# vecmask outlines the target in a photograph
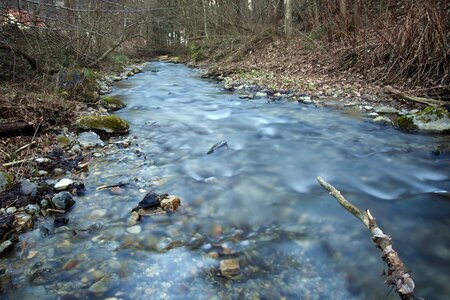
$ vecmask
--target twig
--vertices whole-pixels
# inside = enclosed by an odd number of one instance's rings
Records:
[[[6,163],[2,165],[4,167],[8,167],[12,166],[26,162],[32,161],[35,159],[33,158],[26,158],[28,159],[24,159],[12,162]]]
[[[320,185],[324,188],[349,212],[361,221],[371,233],[373,236],[373,240],[377,248],[379,248],[382,252],[382,258],[388,267],[388,271],[385,282],[388,285],[392,285],[402,300],[412,299],[415,285],[410,273],[406,269],[405,265],[400,258],[397,252],[393,249],[391,237],[383,233],[376,223],[375,218],[371,215],[370,210],[362,211],[344,198],[340,192],[322,178],[318,177],[317,179]]]
[[[29,147],[37,143],[35,142],[37,141],[32,141],[32,142],[21,147],[14,152],[16,154]]]
[[[117,183],[119,184],[107,185],[103,185],[96,188],[96,191],[99,191],[115,187],[123,187],[129,185],[129,183]]]

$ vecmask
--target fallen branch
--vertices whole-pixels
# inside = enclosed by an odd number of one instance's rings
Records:
[[[410,95],[407,94],[403,92],[388,85],[384,87],[384,91],[388,94],[392,94],[401,98],[405,100],[421,103],[426,104],[433,106],[444,106],[450,103],[447,103],[449,102],[428,98],[418,97]]]
[[[402,299],[412,299],[415,285],[410,273],[407,271],[405,266],[398,254],[393,248],[392,244],[392,240],[390,236],[384,234],[382,230],[379,228],[369,210],[362,211],[344,198],[340,192],[322,178],[318,177],[317,179],[321,186],[330,192],[331,195],[349,212],[361,221],[371,233],[373,236],[373,240],[377,248],[379,248],[382,252],[382,258],[388,267],[388,271],[385,284],[394,286],[396,291]]]
[[[12,166],[26,162],[32,161],[35,159],[33,158],[26,158],[28,159],[24,159],[17,161],[6,163],[1,166],[5,167],[9,167]]]
[[[123,187],[129,185],[129,183],[119,183],[117,184],[107,185],[103,185],[96,188],[96,191],[99,191],[111,188],[118,187]]]

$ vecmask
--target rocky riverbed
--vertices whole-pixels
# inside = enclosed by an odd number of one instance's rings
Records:
[[[91,298],[132,299],[239,298],[380,299],[386,294],[379,272],[381,261],[362,227],[342,210],[315,182],[316,175],[323,175],[363,207],[370,207],[388,233],[392,235],[413,274],[423,297],[432,293],[448,294],[448,275],[441,261],[448,261],[450,250],[445,232],[448,190],[448,154],[436,155],[435,149],[449,142],[444,137],[405,134],[390,127],[373,124],[366,111],[329,108],[316,109],[321,103],[290,101],[289,92],[265,91],[257,87],[234,88],[233,92],[224,91],[223,86],[201,80],[200,73],[180,65],[154,62],[148,66],[148,72],[137,74],[133,79],[118,81],[110,96],[127,106],[113,114],[128,121],[128,136],[116,136],[97,127],[84,132],[62,131],[54,155],[38,158],[38,175],[20,186],[16,194],[44,195],[56,215],[44,218],[48,210],[38,201],[26,209],[18,205],[14,214],[23,213],[34,218],[34,230],[22,234],[13,250],[7,253],[1,269],[4,294],[9,299],[82,299]],[[100,117],[109,115],[107,108],[93,108],[81,114]],[[67,157],[67,163],[52,166],[55,157]],[[41,179],[47,186],[47,191],[41,191]],[[421,247],[425,240],[429,246],[426,250]],[[181,197],[165,195],[166,191]],[[415,231],[414,237],[405,233]],[[418,219],[423,226],[416,227]]]

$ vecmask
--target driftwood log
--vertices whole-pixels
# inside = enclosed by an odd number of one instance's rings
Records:
[[[383,233],[383,232],[378,226],[374,218],[371,214],[369,210],[362,211],[344,198],[340,192],[322,178],[318,177],[318,181],[322,187],[329,191],[330,194],[349,212],[361,221],[371,233],[376,247],[382,251],[382,258],[388,267],[385,283],[394,287],[401,299],[412,299],[415,286],[414,282],[409,271],[407,270],[398,253],[393,249],[391,237]]]
[[[410,101],[415,102],[421,103],[433,106],[444,106],[449,104],[449,102],[433,99],[429,98],[419,97],[413,96],[405,93],[388,85],[384,87],[384,91],[385,93],[394,95],[402,99]]]

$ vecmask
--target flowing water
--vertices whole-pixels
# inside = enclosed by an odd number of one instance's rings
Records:
[[[238,94],[221,91],[220,85],[202,80],[199,73],[182,65],[153,62],[147,71],[119,84],[113,94],[122,98],[129,106],[117,113],[131,123],[132,146],[128,148],[114,147],[98,151],[103,155],[95,160],[86,179],[87,194],[77,198],[77,205],[69,214],[68,229],[43,237],[38,229],[23,235],[34,255],[16,253],[3,262],[13,273],[14,288],[4,295],[10,299],[87,299],[95,298],[146,299],[398,299],[397,295],[384,286],[382,274],[383,266],[378,249],[374,248],[369,234],[358,220],[342,209],[332,197],[315,182],[319,175],[341,190],[343,194],[361,208],[369,208],[384,231],[393,236],[395,247],[411,270],[417,286],[417,296],[432,299],[450,298],[450,158],[448,154],[434,155],[433,149],[450,141],[447,137],[406,134],[387,126],[375,125],[368,119],[333,108],[322,108],[284,101],[268,103],[267,99],[241,100]],[[176,214],[147,218],[136,227],[130,227],[128,220],[131,210],[149,190],[178,195],[182,200],[182,207]],[[220,276],[219,261],[231,258],[239,261],[240,274],[232,279]],[[130,182],[122,194],[94,190],[98,185]],[[209,148],[218,141],[228,141],[228,146],[206,155]]]

